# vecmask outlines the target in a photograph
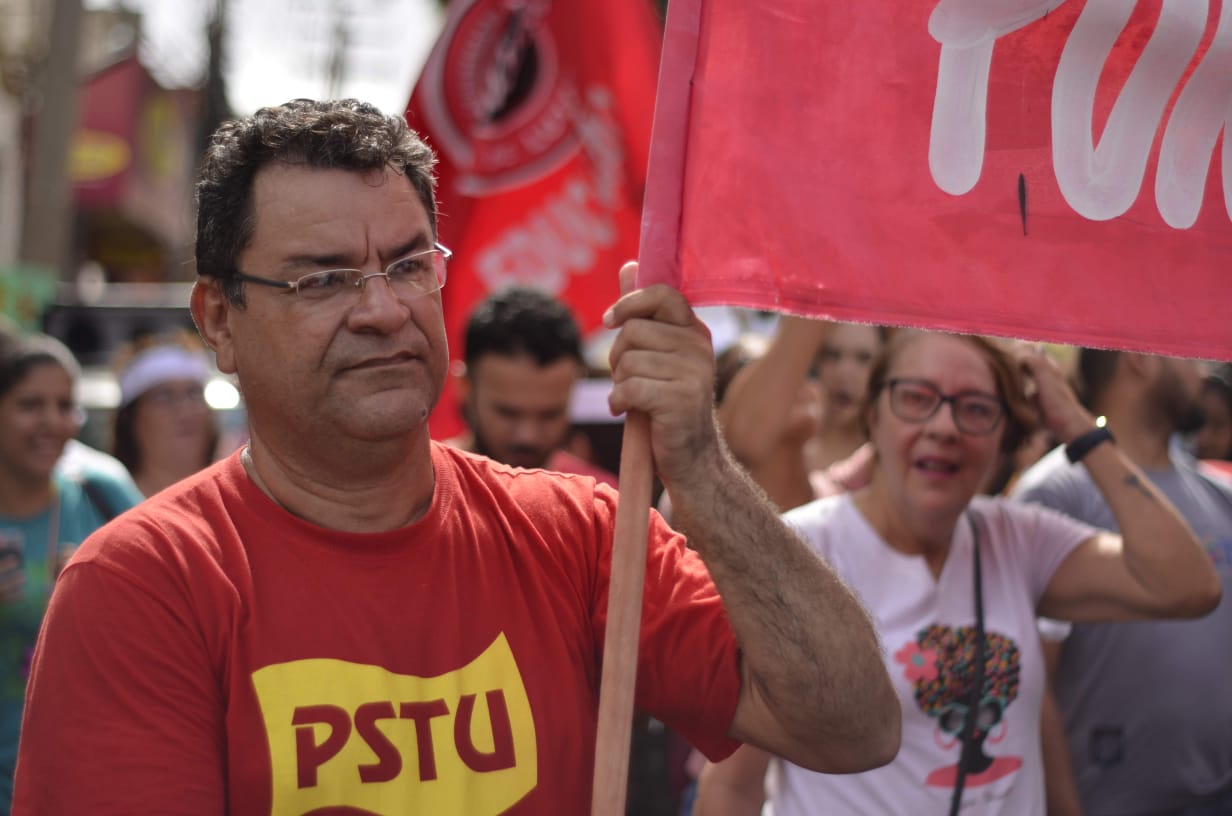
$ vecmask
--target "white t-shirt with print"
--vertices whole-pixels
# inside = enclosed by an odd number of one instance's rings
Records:
[[[821,775],[779,760],[773,761],[768,788],[774,816],[804,816],[808,814],[946,814],[949,810],[961,748],[960,735],[969,687],[974,680],[975,616],[972,534],[965,517],[958,522],[940,578],[934,578],[922,556],[907,555],[886,544],[855,507],[848,494],[816,501],[784,515],[859,596],[876,622],[889,671],[903,711],[902,747],[896,759],[885,767],[853,775]],[[986,640],[982,711],[992,726],[978,735],[983,767],[965,778],[962,813],[1019,816],[1044,813],[1044,789],[1039,737],[1043,668],[1036,628],[1036,606],[1056,568],[1078,544],[1095,533],[1094,528],[1042,508],[1017,505],[998,499],[976,497],[970,511],[979,531]]]

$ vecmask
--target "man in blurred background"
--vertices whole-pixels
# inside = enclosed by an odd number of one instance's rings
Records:
[[[464,363],[453,372],[468,431],[448,441],[455,446],[515,466],[584,474],[615,486],[614,475],[565,450],[574,430],[570,417],[570,403],[574,386],[585,370],[578,325],[567,306],[540,290],[514,286],[489,296],[473,310],[465,332]]]
[[[1198,620],[1074,625],[1063,641],[1045,645],[1050,664],[1056,666],[1053,687],[1061,708],[1073,771],[1073,780],[1048,777],[1050,803],[1056,793],[1073,802],[1074,785],[1086,816],[1158,814],[1202,816],[1232,812],[1232,622],[1232,485],[1204,474],[1174,440],[1174,435],[1195,430],[1203,421],[1198,399],[1203,376],[1200,362],[1138,353],[1081,349],[1076,362],[1080,397],[1093,413],[1104,418],[1117,443],[1179,511],[1199,537],[1218,570],[1223,584],[1223,599],[1214,612]],[[1013,492],[1016,497],[1046,505],[1104,529],[1117,530],[1113,517],[1084,468],[1068,461],[1060,447],[1027,471]],[[1045,751],[1050,750],[1045,727]]]

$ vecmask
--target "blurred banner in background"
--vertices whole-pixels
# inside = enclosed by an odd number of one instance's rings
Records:
[[[443,298],[451,359],[462,359],[464,325],[473,306],[489,293],[514,284],[539,287],[571,306],[585,334],[598,326],[603,312],[618,296],[617,272],[622,262],[636,257],[662,30],[650,0],[523,0],[454,0],[449,7],[449,18],[411,97],[406,118],[439,153],[439,240],[455,252]],[[433,437],[446,438],[462,430],[451,382],[430,421]]]
[[[755,3],[672,0],[669,7],[647,198],[640,283],[671,281],[695,304],[724,303],[872,323],[922,326],[1210,358],[1232,359],[1232,141],[1224,128],[1232,117],[1232,1],[948,0],[839,4],[802,0],[765,0]]]

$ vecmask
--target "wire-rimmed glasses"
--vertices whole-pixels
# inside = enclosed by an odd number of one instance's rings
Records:
[[[944,403],[949,403],[954,423],[959,431],[972,435],[988,435],[998,427],[1005,410],[1003,401],[999,398],[985,393],[968,391],[950,395],[943,394],[934,384],[927,380],[910,378],[897,378],[887,381],[891,411],[901,420],[913,423],[923,423],[933,417]]]
[[[434,293],[445,285],[447,263],[453,252],[437,242],[432,249],[416,251],[393,261],[381,272],[367,273],[358,269],[331,269],[312,272],[292,281],[286,281],[252,275],[237,271],[234,276],[238,280],[278,288],[308,300],[326,300],[345,292],[362,290],[369,279],[383,277],[396,295],[409,298]]]

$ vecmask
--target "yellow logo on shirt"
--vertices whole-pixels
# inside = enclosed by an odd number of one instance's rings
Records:
[[[439,813],[496,814],[505,811],[537,785],[537,758],[534,725],[525,688],[506,638],[502,633],[478,658],[458,670],[430,678],[391,673],[379,667],[331,659],[309,659],[268,666],[252,674],[270,746],[274,816],[308,813],[320,808],[347,807],[374,814]]]

